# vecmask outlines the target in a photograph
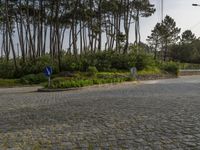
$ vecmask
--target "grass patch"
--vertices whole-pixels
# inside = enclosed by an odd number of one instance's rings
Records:
[[[159,75],[163,74],[161,70],[158,68],[153,68],[149,69],[145,69],[141,71],[138,72],[138,75],[142,75],[140,76],[147,75]]]
[[[100,72],[102,73],[97,73],[97,78],[103,79],[112,78],[125,78],[130,76],[130,72]]]
[[[20,86],[21,84],[18,79],[0,79],[0,87],[7,87]]]
[[[73,77],[58,77],[52,80],[50,88],[53,89],[57,89],[74,88],[83,87],[87,86],[103,84],[114,83],[118,83],[136,80],[133,78],[131,78],[131,76],[130,72],[125,71],[123,72],[96,72],[96,70],[94,74],[89,74],[86,72],[78,72],[76,73],[77,75]],[[138,76],[140,76],[163,75],[165,71],[162,70],[157,67],[151,67],[153,68],[148,68],[141,71],[138,71]],[[167,64],[164,69],[170,72],[174,73],[174,71],[176,71],[174,64],[169,63],[171,64]],[[48,86],[46,83],[45,88],[48,88]]]
[[[0,87],[13,87],[17,86],[30,85],[35,85],[43,83],[46,83],[48,79],[41,73],[42,74],[32,74],[21,77],[23,78],[17,79],[1,79],[0,77]]]
[[[181,69],[200,69],[200,64],[184,63],[179,63],[180,70]]]
[[[100,77],[91,77],[86,78],[86,77],[82,79],[70,78],[57,78],[53,79],[51,83],[51,87],[50,88],[54,89],[57,88],[70,88],[83,87],[87,86],[103,84],[112,83],[119,83],[127,81],[133,81],[134,79],[128,76],[116,76],[116,74],[113,74],[101,73],[97,75]],[[46,83],[45,88],[47,88],[48,86]]]

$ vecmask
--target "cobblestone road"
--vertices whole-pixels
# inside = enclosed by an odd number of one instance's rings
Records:
[[[88,88],[78,91],[47,93],[41,93],[33,92],[36,88],[26,88],[0,89],[0,149],[13,149],[11,150],[24,149],[26,150],[31,149],[47,149],[60,150],[75,149],[92,150],[109,149],[113,150],[118,149],[144,149],[148,150],[175,149],[200,149],[200,76],[184,77],[178,79],[174,79],[158,81],[147,81],[136,84],[125,84],[112,86],[108,86],[96,88]]]

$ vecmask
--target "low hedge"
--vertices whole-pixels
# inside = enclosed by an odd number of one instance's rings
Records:
[[[20,85],[20,84],[19,80],[15,79],[0,79],[0,87],[11,87],[15,86]]]
[[[34,84],[39,84],[43,82],[46,82],[47,81],[47,77],[44,77],[46,76],[42,73],[38,74],[31,74],[24,76],[21,78],[20,77],[20,81],[19,79],[20,83],[25,84],[31,84],[29,85]]]
[[[113,83],[118,83],[126,81],[130,81],[135,80],[129,77],[125,77],[127,78],[113,78],[101,79],[97,78],[85,79],[79,79],[81,80],[75,79],[71,80],[63,78],[60,78],[52,80],[50,88],[70,88],[83,87],[87,86],[100,84]],[[45,88],[48,88],[48,85],[45,85]]]
[[[178,76],[179,74],[179,65],[177,63],[173,62],[166,62],[168,63],[164,63],[161,68],[162,68],[162,70],[167,72],[168,73]]]

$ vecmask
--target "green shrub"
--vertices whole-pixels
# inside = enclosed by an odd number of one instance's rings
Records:
[[[31,74],[24,76],[21,78],[20,79],[20,83],[25,84],[38,84],[44,82],[48,81],[47,80],[47,77],[43,76],[45,75],[41,73],[39,74]]]
[[[131,55],[132,54],[122,54],[124,55],[120,54],[116,54],[115,52],[111,58],[111,68],[114,68],[118,70],[127,70],[135,64],[135,59],[134,61],[130,58],[132,58]]]
[[[109,50],[108,51],[104,51],[95,53],[88,53],[76,56],[67,54],[62,55],[60,67],[62,72],[68,71],[72,72],[77,71],[84,71],[84,72],[88,71],[92,75],[90,76],[95,75],[96,70],[101,71],[128,71],[132,67],[137,67],[138,70],[143,70],[148,68],[152,68],[155,66],[155,62],[151,56],[144,53],[137,54],[134,50],[126,54],[123,54],[115,51]],[[5,60],[1,60],[0,65],[0,78],[20,78],[27,75],[32,74],[37,74],[42,73],[45,67],[48,66],[52,66],[53,70],[54,75],[55,74],[59,73],[58,61],[57,59],[53,59],[50,55],[45,55],[33,61],[32,59],[27,59],[25,63],[20,59],[17,60],[18,68],[16,72],[14,66],[14,65],[12,60],[11,60],[7,62]],[[96,69],[92,68],[89,67],[91,66],[96,67]]]
[[[6,62],[4,61],[0,63],[0,78],[8,78],[6,79],[10,78],[9,79],[14,77],[15,72],[15,68],[14,67],[13,62],[9,61],[10,62]]]
[[[127,76],[128,77],[119,78],[115,77],[117,78],[107,78],[103,79],[103,78],[101,79],[97,78],[83,79],[77,80],[79,79],[71,79],[63,78],[59,78],[52,80],[51,87],[49,88],[70,88],[81,87],[93,85],[98,84],[115,83],[117,83],[125,81],[130,81],[134,80],[134,79]],[[49,85],[45,85],[46,89],[48,86]]]
[[[179,67],[177,63],[171,62],[167,62],[169,63],[165,63],[162,65],[162,69],[167,72],[171,74],[173,74],[177,76],[178,76],[179,72]]]
[[[56,79],[52,81],[50,89],[51,88],[68,88],[81,87],[86,86],[93,85],[93,81],[91,80],[86,80],[88,79],[84,80],[78,80],[76,79],[72,80],[74,79],[69,80],[65,78],[61,79]],[[44,86],[47,87],[47,86],[48,85]]]
[[[93,66],[88,67],[88,68],[87,72],[88,70],[88,75],[91,76],[96,76],[96,75],[98,72],[97,68]]]
[[[136,64],[135,65],[138,71],[140,71],[148,68],[152,68],[156,66],[155,62],[152,56],[142,53],[140,55],[139,53],[136,57]]]
[[[101,52],[100,52],[92,56],[94,57],[93,62],[94,62],[96,67],[99,71],[103,71],[110,70],[112,65],[111,66],[111,62],[110,59],[111,61],[112,52],[107,51]]]
[[[48,55],[44,56],[40,58],[37,58],[36,61],[30,60],[25,63],[23,63],[21,62],[19,67],[18,76],[19,77],[20,77],[31,74],[37,74],[42,73],[45,67],[48,66],[52,66],[53,70],[53,74],[58,73],[58,66],[57,62],[53,62],[52,58]]]

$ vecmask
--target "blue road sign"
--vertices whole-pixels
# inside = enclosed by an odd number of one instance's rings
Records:
[[[53,71],[52,67],[48,66],[46,68],[45,66],[44,72],[45,76],[50,77],[52,75]]]

